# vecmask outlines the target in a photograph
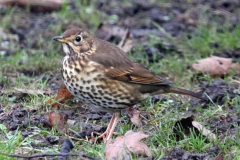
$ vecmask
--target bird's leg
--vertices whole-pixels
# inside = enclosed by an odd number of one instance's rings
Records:
[[[105,142],[106,141],[109,140],[112,135],[115,128],[118,122],[119,116],[120,118],[120,114],[119,112],[115,112],[112,117],[108,126],[105,132],[98,137],[96,138],[99,139],[103,138]],[[106,139],[104,138],[107,137]]]

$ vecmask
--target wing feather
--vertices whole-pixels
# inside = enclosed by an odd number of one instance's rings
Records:
[[[97,46],[96,53],[92,54],[90,58],[91,60],[100,64],[104,67],[105,74],[110,78],[121,81],[132,83],[144,84],[155,85],[167,85],[173,83],[169,81],[157,76],[149,70],[142,65],[129,59],[128,55],[126,53],[116,46],[108,42],[104,41],[98,39],[97,42],[98,42]]]

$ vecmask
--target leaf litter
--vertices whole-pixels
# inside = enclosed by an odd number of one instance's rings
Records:
[[[214,56],[213,56],[200,60],[196,63],[192,65],[193,69],[200,71],[201,71],[205,74],[209,74],[209,75],[214,77],[219,76],[226,75],[230,70],[235,69],[240,70],[240,68],[239,64],[235,63],[233,63],[231,58],[225,58]]]
[[[151,159],[152,156],[150,148],[147,145],[139,141],[149,136],[143,133],[143,131],[138,132],[134,132],[131,130],[129,131],[127,131],[124,136],[119,136],[115,139],[114,140],[110,139],[107,143],[105,148],[105,152],[106,160],[120,160],[124,159],[126,160],[130,159],[130,153],[136,154],[138,157],[145,156]]]

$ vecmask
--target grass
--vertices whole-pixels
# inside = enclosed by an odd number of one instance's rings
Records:
[[[61,11],[50,14],[59,21],[50,24],[47,28],[47,32],[40,35],[37,32],[26,38],[27,48],[16,47],[17,52],[8,57],[4,56],[0,56],[0,71],[0,84],[4,84],[4,91],[8,92],[13,91],[13,87],[23,88],[42,89],[48,88],[47,79],[49,78],[48,73],[54,74],[60,70],[61,66],[61,46],[55,43],[51,39],[52,36],[60,35],[69,24],[82,26],[94,32],[102,21],[115,23],[120,18],[115,15],[109,16],[93,7],[97,1],[92,1],[90,5],[87,1],[78,1],[77,6],[78,10],[71,11],[68,5],[64,4]],[[201,23],[197,28],[198,32],[185,35],[179,39],[164,37],[160,39],[150,34],[149,41],[148,47],[153,47],[161,45],[165,42],[174,43],[173,51],[167,48],[164,52],[165,58],[150,64],[144,46],[137,45],[134,50],[129,53],[130,59],[140,62],[156,73],[174,80],[176,86],[189,88],[197,88],[197,82],[205,80],[210,82],[215,79],[207,75],[200,77],[200,80],[192,81],[196,73],[188,68],[199,59],[207,57],[215,53],[219,53],[225,49],[235,49],[240,47],[240,30],[239,26],[229,31],[228,23],[220,27],[215,24],[208,26]],[[240,136],[239,131],[236,138],[228,134],[224,139],[221,139],[225,134],[216,133],[218,140],[212,141],[191,129],[187,135],[181,127],[177,128],[182,139],[178,141],[174,132],[175,123],[183,117],[189,116],[187,110],[193,107],[187,102],[179,102],[173,105],[172,101],[168,100],[167,102],[154,104],[150,98],[141,104],[140,109],[149,115],[148,124],[141,127],[137,127],[131,123],[127,117],[123,116],[122,121],[117,125],[117,130],[120,134],[124,134],[129,130],[139,131],[143,130],[150,136],[142,141],[150,147],[155,159],[160,159],[172,149],[180,146],[186,151],[194,153],[198,152],[205,153],[214,145],[218,145],[225,159],[236,159],[240,153],[240,143],[238,140]],[[7,130],[3,124],[0,124],[0,146],[2,152],[7,153],[22,153],[26,154],[34,152],[42,153],[47,152],[52,153],[59,152],[61,146],[55,147],[41,147],[38,150],[31,145],[33,142],[41,146],[43,140],[46,135],[53,135],[66,137],[67,133],[61,133],[46,128],[29,125],[26,129],[34,129],[34,133],[26,138],[23,138],[21,134],[25,128],[20,128],[13,133]],[[24,109],[36,109],[38,115],[53,110],[47,105],[47,101],[53,97],[44,95],[28,95],[24,98],[20,99],[14,94],[11,98],[7,93],[0,97],[0,102],[1,109],[8,110],[12,110],[16,103],[21,103]],[[232,100],[228,100],[223,106],[212,105],[207,109],[197,108],[197,114],[195,120],[204,125],[207,124],[207,120],[220,115],[232,114],[228,107],[229,104],[238,106],[240,103],[239,97]],[[89,143],[80,138],[79,141],[73,141],[75,147],[71,152],[76,152],[83,151],[84,153],[104,159],[104,152],[105,144]],[[6,14],[0,16],[1,23],[0,25],[4,30],[8,30],[19,15],[15,14],[15,7],[11,8],[7,8]],[[19,75],[17,78],[4,76],[5,73],[16,73],[23,70],[33,72],[33,76]],[[36,78],[44,73],[48,78],[43,81]],[[71,128],[72,132],[77,132],[83,127],[80,124],[79,128]],[[237,73],[232,73],[225,79],[229,81]],[[20,16],[30,14],[30,11],[24,11]],[[7,159],[6,156],[0,155],[0,159]],[[106,125],[107,123],[101,122],[96,125]],[[14,46],[14,39],[9,45]],[[239,108],[237,108],[236,115],[239,115]],[[213,44],[218,45],[218,47],[212,47]],[[139,159],[133,155],[132,159]],[[180,50],[181,54],[177,54]],[[182,100],[178,96],[177,99]],[[126,0],[126,5],[129,5]],[[36,48],[31,48],[35,45]],[[239,128],[239,126],[234,127]]]

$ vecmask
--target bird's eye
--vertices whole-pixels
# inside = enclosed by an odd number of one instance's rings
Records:
[[[78,42],[80,42],[81,41],[81,37],[79,36],[77,36],[75,40]]]

